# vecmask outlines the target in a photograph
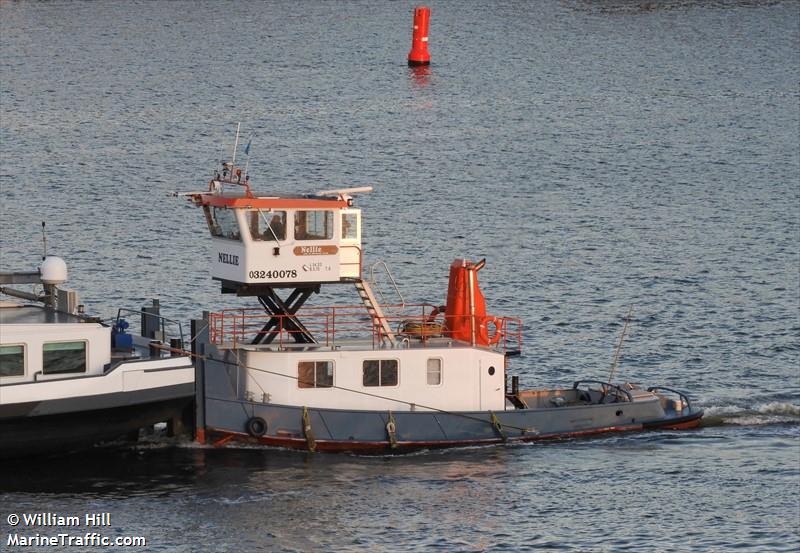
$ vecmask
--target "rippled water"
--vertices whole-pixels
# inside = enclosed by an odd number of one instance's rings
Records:
[[[306,192],[342,186],[375,185],[375,192],[361,197],[367,261],[387,260],[407,299],[442,303],[449,263],[454,257],[487,258],[481,284],[493,311],[525,320],[525,352],[510,368],[532,387],[606,375],[628,306],[635,314],[620,365],[621,379],[685,388],[709,413],[698,431],[649,433],[521,446],[433,452],[395,458],[202,448],[157,437],[137,447],[105,447],[57,462],[5,467],[0,472],[0,511],[112,512],[115,533],[146,535],[149,550],[222,551],[569,550],[573,551],[796,550],[800,545],[800,27],[799,2],[608,1],[433,3],[430,68],[414,71],[404,65],[410,43],[411,3],[238,3],[61,2],[0,4],[0,258],[3,270],[31,270],[41,253],[40,220],[48,221],[48,251],[64,256],[88,310],[107,316],[158,297],[166,314],[185,320],[236,302],[220,296],[205,263],[208,242],[201,215],[168,192],[200,189],[230,146],[237,120],[253,141],[249,170],[258,191]]]

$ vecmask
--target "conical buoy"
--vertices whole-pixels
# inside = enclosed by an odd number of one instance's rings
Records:
[[[430,13],[430,8],[422,6],[414,8],[412,43],[411,51],[408,56],[408,62],[409,66],[413,66],[426,65],[430,64],[430,55],[428,51],[428,36]]]

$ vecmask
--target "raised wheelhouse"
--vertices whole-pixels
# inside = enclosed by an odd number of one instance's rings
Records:
[[[224,194],[222,187],[240,183],[219,178],[210,182],[210,193],[192,195],[193,199],[203,210],[213,246],[211,273],[213,278],[221,281],[225,289],[238,290],[243,285],[268,285],[283,287],[299,284],[335,283],[360,278],[361,272],[361,210],[352,207],[352,193],[369,191],[369,188],[323,191],[313,196],[289,197],[254,197],[246,184],[242,194]]]

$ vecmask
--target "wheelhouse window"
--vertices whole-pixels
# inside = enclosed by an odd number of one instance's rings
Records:
[[[398,386],[398,360],[365,360],[363,363],[363,386],[367,387],[380,386]]]
[[[86,371],[86,343],[82,341],[74,342],[44,343],[43,347],[43,374],[59,374],[82,373]]]
[[[0,377],[12,377],[24,375],[24,345],[4,345],[0,347]]]
[[[286,239],[286,211],[268,211],[256,210],[247,213],[251,236],[253,240],[260,241],[282,241]]]
[[[235,210],[215,207],[211,208],[206,207],[206,216],[210,231],[213,236],[235,240],[240,240],[241,238],[239,226],[235,214]]]
[[[328,211],[317,210],[313,211],[297,211],[295,214],[295,222],[294,231],[296,240],[327,240],[333,238],[333,211]]]
[[[354,240],[358,238],[358,218],[356,213],[350,213],[344,212],[342,215],[342,230],[341,235],[342,239],[350,240]]]
[[[332,361],[303,361],[298,363],[298,386],[301,388],[329,388],[333,386],[334,370],[334,365]]]
[[[440,385],[442,382],[442,360],[438,358],[429,358],[427,361],[427,384],[433,386]]]

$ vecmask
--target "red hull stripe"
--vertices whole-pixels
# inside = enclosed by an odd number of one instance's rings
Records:
[[[232,440],[253,444],[302,450],[307,450],[307,441],[303,438],[277,437],[273,436],[253,437],[245,433],[232,432],[213,428],[206,428],[207,432],[215,434],[220,437],[213,445],[221,445]],[[533,441],[581,437],[605,433],[643,430],[643,424],[607,427],[583,431],[534,435],[508,438],[507,442],[529,442]],[[316,449],[320,451],[384,451],[392,449],[389,441],[334,441],[316,439]],[[504,442],[499,438],[468,440],[406,441],[398,441],[396,449],[401,450],[427,448],[436,448],[499,444]]]

